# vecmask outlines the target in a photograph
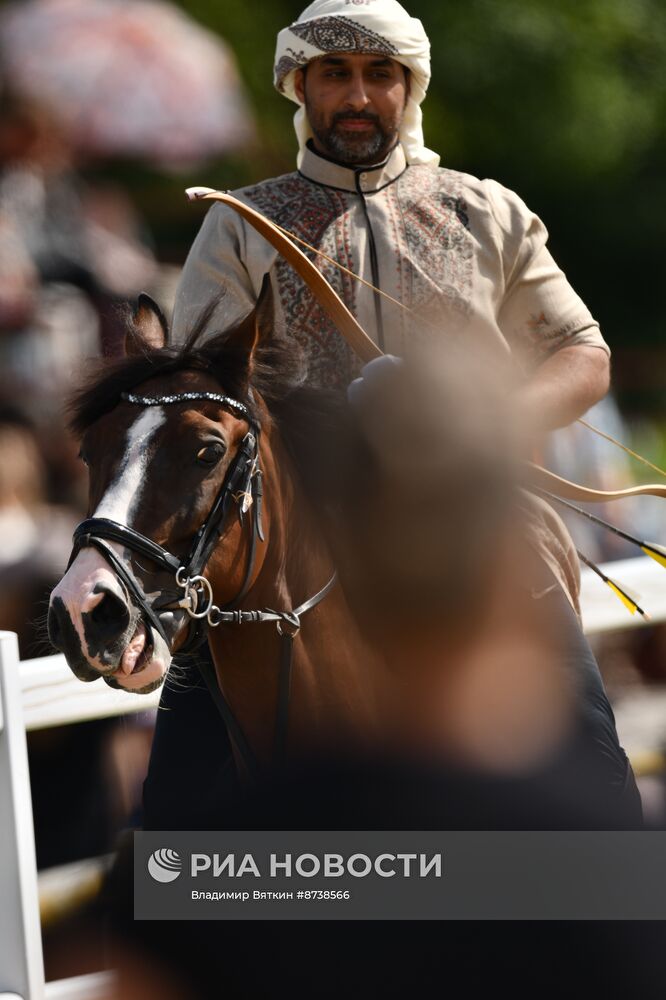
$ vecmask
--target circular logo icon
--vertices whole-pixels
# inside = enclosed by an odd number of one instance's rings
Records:
[[[171,882],[178,878],[181,873],[182,863],[179,854],[175,851],[168,849],[161,849],[154,852],[150,857],[148,861],[148,869],[149,873],[154,880],[163,883]]]

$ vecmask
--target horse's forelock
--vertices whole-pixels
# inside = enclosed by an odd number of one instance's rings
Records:
[[[203,312],[183,345],[170,345],[157,349],[146,347],[142,353],[129,357],[102,359],[94,363],[82,385],[75,390],[67,403],[68,425],[73,433],[80,436],[98,419],[119,404],[122,393],[131,391],[150,378],[187,371],[198,371],[212,376],[226,393],[252,406],[247,399],[249,383],[254,387],[270,407],[272,403],[282,400],[303,384],[305,377],[305,368],[301,351],[295,341],[278,338],[257,349],[250,372],[249,357],[233,343],[232,330],[211,336],[206,332],[212,313],[212,307]]]
[[[82,383],[69,397],[66,408],[70,430],[79,437],[98,419],[121,402],[121,393],[130,391],[146,380],[160,374],[181,370],[177,349],[168,347],[156,351],[150,350],[138,356],[109,359],[101,359],[94,362]]]

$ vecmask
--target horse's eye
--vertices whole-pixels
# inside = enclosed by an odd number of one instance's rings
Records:
[[[204,446],[197,454],[197,462],[201,465],[211,467],[218,463],[225,453],[225,447],[221,442],[217,442]]]
[[[78,454],[78,458],[87,466],[89,465],[89,461],[83,449],[80,449]]]

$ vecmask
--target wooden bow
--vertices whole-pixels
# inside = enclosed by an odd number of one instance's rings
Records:
[[[203,187],[188,188],[186,194],[190,200],[216,200],[228,205],[244,218],[277,250],[281,253],[303,279],[316,299],[331,319],[350,346],[365,363],[382,356],[382,352],[366,333],[326,279],[304,253],[270,220],[244,203],[227,193]]]
[[[262,214],[228,193],[204,187],[193,187],[186,190],[187,198],[192,201],[205,200],[222,202],[236,211],[279,252],[285,257],[308,286],[315,298],[326,312],[350,346],[364,363],[380,357],[383,353],[367,334],[320,271],[286,234],[283,230]],[[601,503],[638,496],[650,495],[666,498],[666,485],[648,484],[615,491],[600,491],[571,482],[534,463],[528,462],[530,484],[537,488],[548,491],[565,499]]]

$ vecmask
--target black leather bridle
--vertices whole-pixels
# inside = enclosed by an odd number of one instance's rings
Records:
[[[259,455],[260,426],[247,405],[220,393],[201,391],[151,397],[123,393],[121,399],[138,406],[161,406],[196,400],[215,401],[250,425],[208,514],[195,536],[187,555],[180,558],[133,528],[108,518],[89,518],[81,522],[74,531],[69,567],[83,547],[95,547],[111,566],[126,589],[128,598],[140,610],[148,631],[155,629],[171,651],[171,642],[157,612],[184,609],[191,620],[188,636],[177,654],[192,653],[206,638],[206,626],[274,621],[281,637],[280,665],[274,746],[275,756],[281,760],[285,755],[293,641],[299,630],[301,616],[324,599],[335,583],[335,573],[323,588],[297,608],[290,611],[259,610],[249,611],[233,608],[243,599],[251,584],[258,539],[264,540],[262,520],[263,492]],[[211,585],[203,573],[235,503],[242,525],[248,513],[250,539],[246,569],[242,587],[237,597],[222,608],[214,604]],[[180,600],[162,605],[159,609],[149,600],[140,583],[109,542],[118,542],[131,551],[142,555],[162,569],[174,575],[177,587],[184,592]],[[249,773],[257,778],[259,769],[255,756],[219,685],[213,664],[206,657],[200,669]]]

